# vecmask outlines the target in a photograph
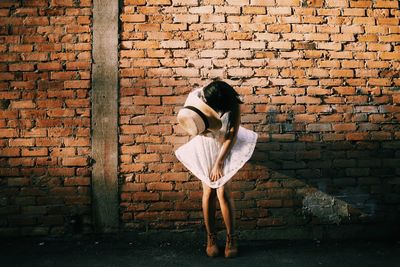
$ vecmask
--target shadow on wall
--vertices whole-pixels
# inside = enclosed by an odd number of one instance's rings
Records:
[[[260,201],[258,206],[267,208],[290,207],[302,210],[299,215],[306,215],[304,223],[314,220],[324,223],[337,223],[374,221],[378,220],[393,221],[399,218],[398,206],[400,202],[400,183],[399,170],[400,160],[398,151],[400,147],[400,142],[362,142],[354,143],[347,141],[324,143],[271,141],[266,143],[259,142],[251,162],[257,173],[267,173],[262,177],[251,177],[256,180],[255,190],[266,190],[267,202]],[[285,217],[277,211],[278,218]],[[270,210],[273,216],[274,211]]]
[[[257,218],[256,227],[294,225],[318,224],[391,223],[398,223],[400,216],[400,140],[373,140],[374,136],[369,131],[361,132],[351,132],[355,136],[361,136],[364,140],[340,140],[340,134],[335,137],[339,140],[321,141],[317,141],[325,133],[316,131],[314,133],[301,128],[306,127],[305,123],[286,122],[280,123],[275,120],[277,113],[269,112],[266,122],[256,126],[255,130],[265,134],[260,136],[253,157],[245,167],[236,176],[232,185],[238,209],[242,211],[238,222],[240,228],[246,228],[246,223]],[[389,122],[393,132],[399,131],[398,123]],[[251,212],[247,209],[256,206]]]

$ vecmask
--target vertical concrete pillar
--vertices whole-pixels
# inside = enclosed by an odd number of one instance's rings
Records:
[[[92,191],[93,221],[96,232],[114,232],[118,230],[119,224],[119,207],[117,165],[118,163],[118,29],[119,1],[98,0],[94,0],[93,17],[93,47],[92,51],[93,55],[92,82],[92,157],[94,161],[92,176]]]

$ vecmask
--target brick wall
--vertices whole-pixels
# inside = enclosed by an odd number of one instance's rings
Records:
[[[233,185],[237,211],[237,226],[243,230],[256,230],[257,235],[275,230],[286,231],[288,238],[302,236],[328,225],[352,226],[359,230],[365,225],[384,223],[398,225],[400,203],[400,149],[399,20],[400,14],[398,1],[264,0],[127,0],[121,1],[120,28],[119,161],[120,217],[122,230],[171,229],[202,229],[201,184],[175,158],[173,151],[190,139],[176,124],[176,113],[183,104],[188,92],[218,77],[232,84],[245,100],[242,117],[243,126],[259,133],[259,140],[253,158],[234,178]],[[56,0],[15,1],[0,1],[0,235],[61,235],[91,231],[91,185],[90,89],[92,46],[92,1]],[[219,228],[223,227],[220,213]]]
[[[90,173],[88,156],[90,152],[90,100],[89,95],[91,71],[91,35],[90,28],[92,9],[90,0],[58,0],[12,1],[0,1],[0,231],[0,235],[59,235],[85,231],[90,221]]]
[[[400,83],[399,79],[400,37],[398,1],[268,0],[124,0],[121,13],[120,80],[120,172],[121,218],[124,229],[174,229],[201,228],[201,183],[186,170],[175,158],[173,151],[189,139],[177,125],[175,117],[188,92],[197,86],[204,86],[217,76],[233,85],[244,98],[242,121],[244,126],[259,133],[260,138],[253,159],[235,176],[233,184],[239,228],[243,230],[266,229],[291,229],[321,225],[349,224],[392,223],[399,219],[400,195],[400,133],[398,124],[400,113]]]

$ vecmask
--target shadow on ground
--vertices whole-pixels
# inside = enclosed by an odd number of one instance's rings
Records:
[[[0,248],[1,266],[55,266],[59,267],[66,266],[198,266],[398,266],[400,251],[400,240],[342,241],[296,240],[240,241],[240,255],[233,259],[226,259],[222,256],[215,258],[208,258],[204,251],[204,241],[200,238],[176,238],[172,236],[164,235],[159,238],[144,236],[133,236],[120,238],[112,237],[93,237],[76,240],[52,240],[35,238],[14,240],[2,240]],[[224,244],[223,240],[218,241],[222,252]]]

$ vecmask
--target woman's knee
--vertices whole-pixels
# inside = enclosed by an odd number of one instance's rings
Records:
[[[230,200],[231,196],[230,192],[230,188],[229,187],[224,185],[224,186],[219,187],[216,191],[217,191],[217,196],[219,200],[223,200],[227,201]]]
[[[206,198],[215,198],[216,196],[216,189],[214,189],[210,187],[205,184],[203,184],[203,197]]]

